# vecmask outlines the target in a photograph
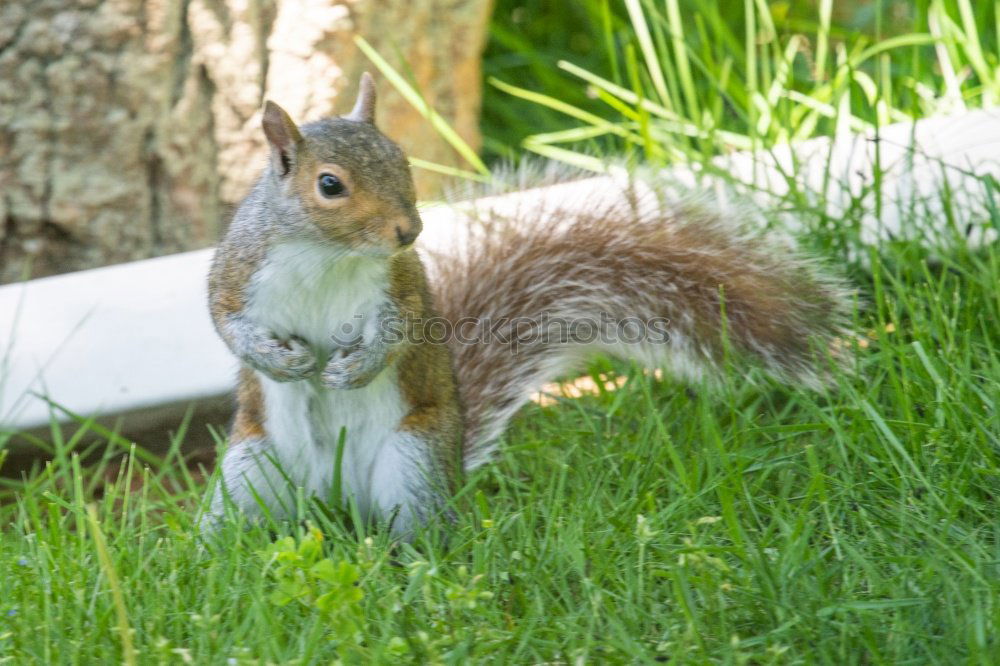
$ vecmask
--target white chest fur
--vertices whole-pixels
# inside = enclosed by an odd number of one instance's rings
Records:
[[[304,340],[320,354],[328,355],[335,345],[335,338],[343,340],[366,325],[373,325],[379,308],[386,300],[388,261],[383,258],[345,255],[343,251],[305,242],[280,244],[269,252],[263,265],[254,278],[248,297],[248,313],[254,322],[267,327],[279,337],[296,336]]]
[[[333,482],[338,438],[342,428],[346,430],[346,442],[341,463],[343,493],[352,495],[365,514],[384,496],[396,494],[391,488],[378,488],[387,471],[376,468],[395,457],[390,450],[399,444],[398,424],[408,409],[397,386],[395,369],[389,367],[364,388],[349,390],[331,390],[321,386],[317,378],[281,384],[259,374],[264,394],[265,426],[271,449],[286,476],[309,493],[328,498]],[[379,308],[386,303],[387,261],[380,258],[350,256],[311,244],[286,244],[274,247],[255,279],[247,298],[249,319],[281,338],[293,335],[305,341],[316,353],[321,366],[336,347],[337,335],[343,341],[349,331],[373,330]]]

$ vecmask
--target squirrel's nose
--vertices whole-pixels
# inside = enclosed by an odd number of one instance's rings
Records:
[[[401,246],[407,246],[413,243],[419,233],[419,229],[409,229],[404,231],[402,227],[396,226],[396,232],[397,238]]]

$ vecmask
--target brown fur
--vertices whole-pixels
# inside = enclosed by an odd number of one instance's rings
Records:
[[[294,178],[294,189],[307,214],[329,239],[350,247],[363,247],[368,243],[379,245],[390,251],[398,246],[397,231],[404,233],[415,231],[419,232],[420,222],[416,211],[413,191],[387,198],[362,178],[354,178],[357,168],[320,160],[313,154],[317,149],[304,146],[299,155],[299,163]],[[317,180],[322,173],[332,173],[342,180],[350,193],[349,198],[325,199],[317,190]],[[344,165],[352,165],[352,160],[340,158]]]
[[[329,118],[302,127],[303,139],[297,150],[297,164],[294,176],[294,190],[306,214],[315,226],[333,241],[359,249],[378,248],[390,253],[398,248],[397,228],[404,232],[419,232],[421,225],[415,206],[415,192],[405,156],[374,127],[363,123],[350,122],[350,132],[344,125],[347,121]],[[343,199],[325,200],[317,191],[317,177],[327,169],[342,179],[351,195]]]
[[[240,369],[236,395],[238,407],[233,423],[230,437],[232,441],[241,441],[254,438],[261,438],[265,434],[263,425],[265,421],[264,403],[259,380],[253,371],[245,367]]]
[[[411,409],[400,427],[415,434],[432,445],[438,468],[447,475],[446,484],[449,491],[454,490],[456,482],[454,472],[460,468],[462,433],[462,419],[458,404],[458,390],[449,352],[446,346],[423,339],[419,329],[413,326],[406,336],[413,343],[397,351],[400,388]],[[407,250],[394,256],[391,265],[389,294],[404,321],[423,322],[435,316],[424,268],[415,251]]]
[[[253,275],[259,267],[266,251],[266,246],[262,244],[235,246],[231,251],[223,253],[216,252],[209,278],[209,298],[210,312],[217,327],[229,316],[243,312],[246,302],[246,291]]]

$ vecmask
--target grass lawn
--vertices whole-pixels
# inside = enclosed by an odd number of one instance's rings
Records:
[[[828,396],[789,390],[735,367],[717,388],[692,389],[598,362],[591,372],[619,371],[629,376],[622,389],[526,410],[506,437],[503,458],[471,478],[457,501],[461,519],[448,535],[426,534],[415,543],[391,548],[384,531],[365,529],[336,514],[310,511],[313,529],[285,528],[295,539],[278,541],[270,531],[229,526],[207,548],[196,540],[192,519],[203,488],[171,454],[164,462],[131,456],[111,484],[113,465],[84,471],[66,441],[51,465],[20,486],[4,509],[0,555],[0,656],[14,663],[102,663],[120,660],[127,635],[141,663],[301,663],[389,661],[640,662],[671,659],[679,663],[997,663],[1000,614],[1000,427],[995,413],[1000,396],[1000,260],[994,251],[927,258],[920,249],[905,244],[887,248],[868,276],[855,276],[870,303],[857,322],[868,344],[856,352],[857,377],[842,377]]]
[[[853,219],[830,220],[815,206],[802,204],[803,242],[850,277],[860,293],[853,375],[841,376],[825,395],[781,386],[753,370],[733,366],[715,387],[691,387],[651,377],[634,368],[595,359],[589,373],[627,376],[623,387],[524,411],[506,435],[501,459],[470,477],[456,500],[459,522],[445,532],[425,532],[412,544],[392,545],[385,531],[364,526],[344,512],[303,504],[310,526],[226,527],[208,543],[197,540],[194,524],[205,482],[180,461],[181,431],[164,459],[136,448],[123,458],[120,438],[86,429],[57,442],[52,463],[0,488],[0,663],[390,663],[624,663],[845,664],[999,663],[1000,659],[1000,416],[1000,257],[995,245],[972,252],[959,243],[932,251],[904,240],[855,254]],[[739,126],[741,115],[727,112],[777,84],[762,79],[715,108],[697,67],[713,72],[707,47],[694,72],[677,82],[677,113],[690,106],[714,128]],[[716,150],[704,139],[657,143],[654,114],[627,117],[618,136],[658,160]],[[834,80],[810,93],[830,98],[797,117],[817,131],[840,123],[823,115],[828,107],[848,111]],[[752,142],[778,141],[800,107],[788,108],[769,125],[751,112]],[[887,107],[851,111],[858,121],[877,123]],[[634,48],[621,65],[623,78],[642,61]],[[84,467],[79,454],[89,446],[101,461]],[[1000,230],[1000,209],[980,221]],[[915,211],[913,225],[941,226]],[[968,79],[973,94],[987,88],[979,79]],[[994,181],[982,185],[999,202]]]

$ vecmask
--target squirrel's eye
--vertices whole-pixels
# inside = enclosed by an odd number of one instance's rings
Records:
[[[346,194],[346,188],[340,179],[333,175],[328,173],[321,173],[318,179],[318,186],[322,195],[327,198],[335,198]]]

